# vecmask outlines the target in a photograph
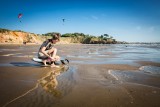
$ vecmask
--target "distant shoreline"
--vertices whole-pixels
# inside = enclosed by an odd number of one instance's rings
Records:
[[[18,43],[0,43],[0,45],[24,45],[26,44]],[[38,45],[40,44],[34,43],[27,43],[27,45]]]
[[[9,45],[18,45],[22,46],[35,45],[40,45],[43,43],[29,43],[25,44],[19,43],[0,43],[0,46]],[[112,45],[121,44],[127,45],[128,44],[128,45],[131,44],[160,44],[160,42],[156,42],[152,43],[118,43]],[[81,43],[58,43],[55,45],[70,45],[75,44],[73,45],[77,44],[84,45]],[[83,44],[86,45],[108,45],[106,44]],[[111,45],[111,44],[110,43],[110,45]]]
[[[28,45],[41,45],[43,43],[29,43],[25,44],[19,43],[0,43],[0,46],[5,45],[25,45],[23,46]],[[65,45],[78,44],[83,44],[81,43],[58,43],[54,45]]]

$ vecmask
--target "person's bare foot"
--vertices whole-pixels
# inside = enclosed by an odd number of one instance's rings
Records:
[[[43,62],[44,66],[47,66],[46,62],[48,61],[46,60],[41,61]]]
[[[52,65],[51,63],[51,67],[54,67],[59,68],[59,66],[57,66],[53,63]]]

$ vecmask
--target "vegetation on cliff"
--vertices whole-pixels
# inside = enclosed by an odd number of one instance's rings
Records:
[[[41,34],[36,34],[28,32],[20,31],[21,30],[16,30],[12,31],[14,30],[2,29],[0,27],[0,39],[1,37],[0,43],[25,43],[23,42],[28,43],[40,43],[44,41],[46,39],[47,39],[51,38],[52,34],[57,33],[59,32],[52,32],[40,35]],[[82,33],[65,33],[67,34],[62,34],[61,38],[61,42],[59,43],[74,43],[91,44],[109,44],[113,43],[111,44],[117,43],[115,39],[112,38],[114,37],[107,35],[109,34],[104,34],[99,36],[95,36]]]
[[[114,37],[107,35],[109,34],[104,34],[100,36],[96,36],[90,35],[87,34],[87,35],[83,33],[65,33],[67,34],[62,34],[61,39],[61,40],[65,41],[66,40],[70,42],[71,43],[76,43],[91,44],[109,44],[113,43],[111,44],[117,43],[115,39],[112,38]],[[42,34],[45,36],[50,36],[54,33],[58,33],[56,32],[50,32],[52,33]]]

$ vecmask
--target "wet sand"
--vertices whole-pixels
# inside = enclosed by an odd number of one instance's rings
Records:
[[[70,64],[62,68],[40,67],[40,64],[34,62],[30,59],[35,56],[38,49],[39,45],[22,46],[16,45],[0,45],[0,88],[0,107],[98,107],[96,106],[103,107],[143,107],[141,106],[150,107],[159,107],[160,105],[159,98],[160,100],[160,76],[158,71],[160,70],[160,66],[158,54],[159,48],[155,47],[149,47],[150,48],[152,53],[138,50],[148,48],[147,46],[130,46],[126,47],[122,45],[121,47],[113,45],[77,45],[57,45],[56,47],[59,49],[58,54],[70,60]],[[154,48],[155,55],[152,54]],[[157,53],[155,51],[158,50]]]

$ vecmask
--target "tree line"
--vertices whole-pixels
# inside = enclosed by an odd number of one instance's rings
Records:
[[[107,34],[103,34],[99,36],[97,36],[81,33],[64,33],[66,34],[62,34],[61,37],[64,38],[71,38],[73,43],[77,43],[90,44],[114,44],[118,42],[113,38],[114,37]],[[60,33],[58,32],[48,32],[50,33],[41,34],[37,34],[35,35],[42,36],[47,37],[47,38],[51,36],[55,33]],[[11,31],[21,32],[25,32],[24,31],[18,30],[12,30],[4,29],[0,28],[0,33],[3,33]],[[35,33],[30,33],[33,34]]]
[[[104,34],[99,36],[95,36],[87,34],[81,33],[64,33],[66,34],[62,34],[61,37],[64,38],[72,38],[74,42],[74,43],[78,43],[91,44],[114,44],[118,42],[113,38],[114,37],[107,34]],[[51,33],[41,34],[44,36],[51,36],[55,33],[59,33],[57,32],[49,32]]]

